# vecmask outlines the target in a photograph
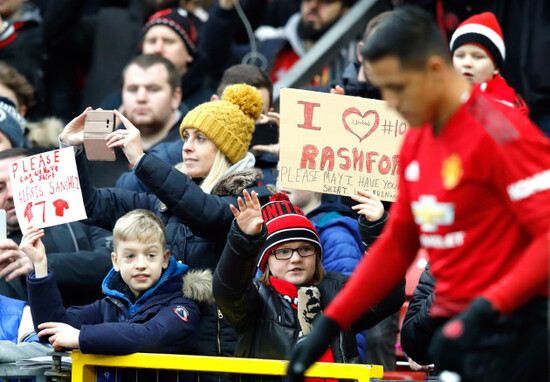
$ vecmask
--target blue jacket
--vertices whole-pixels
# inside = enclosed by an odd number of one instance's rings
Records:
[[[351,217],[352,213],[351,209],[347,206],[339,203],[324,203],[306,215],[312,222],[317,230],[320,237],[323,250],[323,256],[322,263],[324,268],[328,271],[334,271],[350,275],[353,271],[361,259],[365,250],[359,231],[359,226],[357,220]]]
[[[170,257],[170,263],[155,286],[148,290],[133,303],[124,291],[127,287],[118,273],[112,269],[103,282],[103,290],[107,297],[87,305],[64,308],[53,273],[43,278],[36,278],[33,271],[27,278],[30,305],[35,327],[44,322],[64,322],[80,330],[79,342],[82,353],[122,355],[138,352],[177,353],[191,353],[195,350],[197,342],[196,333],[200,319],[199,309],[195,302],[184,297],[182,291],[182,277],[188,267]]]
[[[0,295],[0,341],[5,340],[17,343],[19,327],[26,302],[21,300],[14,299]]]

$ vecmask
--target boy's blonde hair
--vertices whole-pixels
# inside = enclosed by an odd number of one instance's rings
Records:
[[[163,250],[166,250],[166,243],[165,228],[163,223],[157,215],[150,211],[145,209],[137,209],[127,213],[118,219],[113,229],[113,244],[115,251],[118,243],[121,241],[137,241],[141,243],[158,242],[160,243]]]

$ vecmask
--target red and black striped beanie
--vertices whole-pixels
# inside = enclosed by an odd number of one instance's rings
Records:
[[[306,241],[316,245],[318,249],[317,253],[322,259],[322,251],[321,242],[317,232],[309,219],[307,219],[301,209],[293,205],[289,200],[287,195],[281,193],[277,193],[271,197],[270,202],[262,207],[262,216],[267,228],[268,234],[266,241],[261,249],[257,267],[263,272],[265,271],[265,265],[269,256],[269,252],[277,248],[283,243],[291,241]]]

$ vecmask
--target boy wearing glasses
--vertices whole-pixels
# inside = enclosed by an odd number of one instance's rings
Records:
[[[235,355],[242,357],[277,359],[288,359],[291,351],[302,336],[308,334],[313,319],[326,306],[345,284],[348,276],[335,272],[325,272],[321,263],[323,250],[316,230],[300,209],[293,205],[285,194],[277,194],[262,208],[255,193],[249,194],[245,191],[243,200],[239,197],[238,208],[230,205],[235,217],[225,248],[214,274],[213,289],[217,304],[224,315],[235,328],[239,336]],[[328,348],[322,359],[326,362],[357,363],[359,359],[354,333],[370,327],[399,309],[404,301],[404,286],[401,286],[383,302],[361,317],[351,329],[341,332],[336,343]],[[252,279],[257,266],[264,274],[258,279]]]

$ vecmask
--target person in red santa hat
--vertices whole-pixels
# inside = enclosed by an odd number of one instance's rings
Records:
[[[521,97],[506,81],[500,74],[504,61],[506,51],[502,31],[494,14],[490,12],[485,12],[470,17],[460,24],[452,36],[450,44],[450,49],[454,66],[470,83],[477,84],[481,90],[497,100],[512,107],[516,107],[528,117],[529,109]]]

